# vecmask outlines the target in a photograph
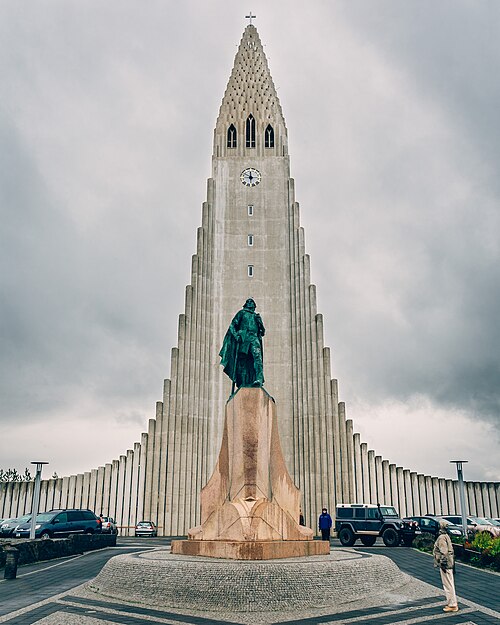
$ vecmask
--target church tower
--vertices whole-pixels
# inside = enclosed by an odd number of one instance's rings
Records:
[[[338,405],[336,382],[331,380],[329,350],[323,346],[322,318],[316,311],[315,286],[310,284],[309,267],[290,168],[286,124],[258,32],[253,25],[246,26],[216,121],[210,179],[192,269],[192,280],[186,291],[186,309],[179,321],[179,343],[172,353],[171,380],[166,382],[164,400],[158,407],[153,455],[148,453],[148,474],[144,516],[156,518],[166,534],[182,534],[199,519],[198,493],[210,475],[219,451],[224,405],[231,390],[219,364],[218,353],[229,322],[248,297],[254,298],[265,325],[264,354],[265,389],[276,399],[280,434],[288,468],[303,496],[302,506],[309,523],[313,523],[318,509],[351,499],[353,486],[353,458],[343,411]]]
[[[165,380],[163,397],[140,440],[116,460],[81,474],[41,481],[40,510],[86,507],[116,519],[122,535],[132,534],[137,520],[149,519],[157,523],[159,535],[181,536],[200,521],[199,493],[211,475],[220,449],[225,404],[230,394],[230,384],[222,371],[218,355],[227,326],[248,297],[254,298],[265,325],[264,350],[265,389],[276,399],[279,432],[287,469],[300,490],[306,523],[314,529],[318,512],[325,506],[333,510],[336,503],[362,502],[394,505],[402,515],[455,514],[460,510],[458,482],[422,474],[397,466],[370,449],[353,430],[352,421],[346,419],[344,404],[338,401],[337,381],[331,378],[330,353],[323,340],[323,318],[317,313],[315,287],[310,281],[310,263],[305,247],[288,154],[287,127],[257,31],[251,23],[244,31],[217,120],[214,135],[212,170],[202,211],[202,225],[198,228],[196,254],[192,257],[191,282],[186,288],[184,312],[179,318],[178,345],[172,350],[170,379]],[[496,517],[500,511],[500,483],[466,482],[468,514]],[[32,509],[33,482],[0,484],[0,518],[16,517]]]

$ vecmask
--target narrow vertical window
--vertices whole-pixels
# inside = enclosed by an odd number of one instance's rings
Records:
[[[265,130],[265,148],[273,148],[274,146],[274,132],[273,127],[269,124]]]
[[[255,120],[252,114],[250,114],[246,121],[246,148],[255,148]]]
[[[247,269],[248,277],[253,277],[254,275],[254,266],[252,265],[248,265]]]
[[[254,242],[254,238],[252,234],[249,234],[247,238],[248,246],[253,246]]]
[[[248,216],[253,216],[254,212],[254,206],[249,204],[247,208]]]
[[[230,148],[236,148],[237,146],[237,132],[235,127],[232,123],[228,128],[227,135],[227,147]]]

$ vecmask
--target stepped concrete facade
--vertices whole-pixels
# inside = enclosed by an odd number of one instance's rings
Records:
[[[363,502],[395,505],[402,515],[459,512],[458,482],[420,474],[390,463],[362,442],[339,399],[337,380],[332,379],[329,347],[324,346],[323,317],[317,311],[315,286],[311,282],[310,271],[290,167],[285,120],[256,27],[250,24],[244,31],[214,130],[212,169],[197,236],[197,250],[192,259],[191,282],[186,288],[184,313],[179,316],[178,345],[172,349],[170,379],[164,380],[163,397],[139,442],[118,459],[85,473],[42,482],[40,509],[86,507],[115,518],[123,534],[129,534],[139,519],[154,520],[161,535],[185,535],[190,527],[200,524],[200,492],[214,470],[222,437],[225,403],[231,390],[219,364],[218,353],[231,318],[248,297],[253,297],[267,329],[264,341],[264,372],[267,390],[276,400],[283,453],[290,474],[303,495],[301,504],[308,525],[315,528],[317,515],[325,505],[332,511],[336,503]],[[500,516],[500,483],[470,483],[466,483],[468,514]],[[31,509],[32,483],[0,484],[0,517],[17,516]]]

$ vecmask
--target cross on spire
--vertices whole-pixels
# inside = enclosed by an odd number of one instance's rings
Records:
[[[250,10],[249,15],[245,16],[245,18],[250,20],[249,22],[250,26],[252,23],[252,19],[256,18],[256,15],[252,15],[252,13]]]

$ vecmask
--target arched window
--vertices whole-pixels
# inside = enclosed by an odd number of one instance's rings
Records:
[[[265,130],[265,148],[273,148],[274,146],[274,132],[273,127],[269,124]]]
[[[255,148],[255,119],[251,113],[246,120],[246,148]]]
[[[235,127],[232,123],[228,128],[227,135],[227,147],[230,148],[236,148],[237,146],[237,132]]]

